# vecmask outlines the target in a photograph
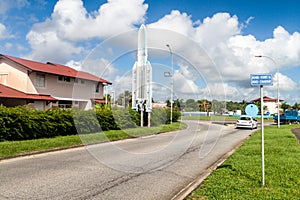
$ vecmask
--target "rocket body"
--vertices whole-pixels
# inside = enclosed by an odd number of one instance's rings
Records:
[[[147,41],[147,31],[145,26],[141,25],[138,32],[138,45],[137,60],[134,65],[133,67],[132,76],[132,108],[138,110],[142,111],[146,108],[146,112],[151,112],[152,108],[152,67],[149,61],[148,62]]]

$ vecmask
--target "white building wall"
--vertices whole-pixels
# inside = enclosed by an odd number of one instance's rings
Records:
[[[36,92],[34,85],[28,77],[28,70],[25,68],[18,65],[14,63],[10,63],[2,62],[1,61],[0,66],[1,82],[2,84],[20,91],[27,93],[37,94],[37,90]]]

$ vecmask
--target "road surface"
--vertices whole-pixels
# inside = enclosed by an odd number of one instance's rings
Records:
[[[120,141],[104,143],[78,148],[5,160],[0,161],[0,199],[79,199],[146,199],[171,199],[186,186],[200,177],[227,152],[231,150],[251,134],[252,130],[239,130],[232,126],[227,126],[200,121],[186,121],[188,128],[184,130]]]

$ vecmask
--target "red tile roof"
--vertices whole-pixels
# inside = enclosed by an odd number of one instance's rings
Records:
[[[94,102],[98,103],[102,103],[102,104],[106,103],[106,100],[104,99],[94,99]],[[110,102],[108,101],[107,101],[108,103]]]
[[[276,102],[277,100],[277,98],[272,98],[265,96],[263,97],[263,101],[267,101]],[[260,101],[260,98],[257,98],[253,100],[250,102],[255,102]],[[280,99],[278,99],[281,101],[284,101]]]
[[[4,58],[8,59],[25,67],[33,71],[43,72],[46,73],[71,77],[73,78],[77,78],[95,81],[109,84],[113,84],[112,83],[106,80],[89,73],[88,72],[78,71],[70,67],[54,63],[46,62],[48,63],[42,63],[38,62],[15,57],[6,55],[0,54],[0,58]]]
[[[58,100],[54,98],[49,95],[35,94],[27,94],[23,92],[17,90],[4,85],[0,84],[0,98],[5,98],[22,99],[28,99],[50,101],[55,101]]]

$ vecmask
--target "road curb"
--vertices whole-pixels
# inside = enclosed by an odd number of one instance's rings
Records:
[[[244,142],[245,141],[249,139],[250,137],[254,132],[252,132],[249,136],[240,142],[232,149],[219,158],[216,162],[203,173],[200,176],[200,178],[196,179],[190,183],[184,188],[175,195],[171,200],[183,200],[196,189],[200,186],[205,179],[216,169],[227,160],[227,158],[231,156]]]
[[[55,152],[64,150],[73,149],[85,146],[84,144],[79,144],[81,145],[75,145],[63,147],[59,147],[51,149],[45,150],[35,151],[23,153],[12,156],[4,157],[0,157],[0,161],[7,160],[15,158],[23,157],[28,156],[37,155],[45,153]]]
[[[4,157],[0,157],[0,161],[7,160],[15,158],[20,158],[22,157],[36,155],[46,153],[61,151],[71,149],[88,146],[93,145],[101,144],[102,143],[115,142],[129,140],[146,137],[148,137],[161,134],[170,133],[175,131],[179,131],[184,129],[177,129],[179,130],[175,130],[164,132],[158,132],[146,135],[137,136],[135,137],[131,137],[123,139],[111,140],[97,142],[93,142],[91,143],[74,145],[62,147],[58,147],[50,149],[44,150],[40,150],[29,152],[19,154],[12,156]]]

